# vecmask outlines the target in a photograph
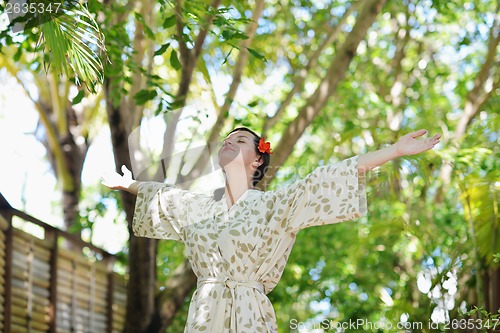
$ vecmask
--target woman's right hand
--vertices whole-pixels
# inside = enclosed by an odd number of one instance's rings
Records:
[[[133,179],[131,171],[124,165],[122,165],[121,170],[123,172],[123,176],[116,172],[106,173],[101,176],[101,184],[111,189],[116,190],[123,190],[129,192],[133,194],[137,194],[137,190],[138,182]]]

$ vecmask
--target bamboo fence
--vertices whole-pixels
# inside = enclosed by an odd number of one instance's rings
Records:
[[[126,279],[113,271],[114,257],[103,250],[83,241],[78,237],[57,229],[25,213],[12,208],[0,193],[0,332],[11,333],[116,333],[123,331],[124,325],[126,294]],[[41,239],[13,227],[12,222],[13,218],[18,218],[41,227],[45,236]]]

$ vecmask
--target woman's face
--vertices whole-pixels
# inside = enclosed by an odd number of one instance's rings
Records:
[[[250,132],[244,131],[235,131],[227,136],[223,141],[222,145],[218,152],[219,164],[222,168],[228,167],[234,165],[245,166],[245,168],[249,167],[259,157],[255,150],[254,136]]]

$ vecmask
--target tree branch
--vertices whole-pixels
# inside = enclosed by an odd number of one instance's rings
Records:
[[[57,174],[57,178],[61,180],[64,188],[64,184],[68,184],[69,176],[63,171],[67,169],[61,146],[58,139],[59,135],[56,127],[51,120],[47,110],[48,108],[35,99],[30,93],[28,89],[22,81],[17,75],[16,69],[6,60],[4,64],[10,74],[14,77],[33,103],[40,116],[40,120],[46,129],[47,142],[49,145],[50,149],[54,155],[55,163],[55,170]]]
[[[463,114],[458,124],[454,134],[454,141],[458,143],[462,138],[472,120],[477,114],[489,95],[493,92],[493,83],[490,87],[490,91],[486,91],[486,82],[489,80],[494,80],[496,71],[497,73],[499,68],[494,66],[497,54],[497,50],[500,40],[500,25],[497,17],[490,29],[487,54],[484,62],[474,80],[474,85],[470,92],[468,93],[464,108]]]
[[[474,86],[468,94],[464,106],[464,110],[458,124],[452,139],[456,146],[451,149],[458,149],[462,139],[473,119],[479,112],[480,108],[487,100],[492,93],[498,86],[498,75],[496,75],[498,68],[494,66],[497,52],[496,51],[500,41],[499,21],[497,17],[494,21],[490,30],[487,55],[474,81]],[[436,192],[435,201],[440,203],[451,179],[452,169],[452,164],[447,163],[441,168],[439,178],[443,181],[440,187]],[[483,92],[485,89],[485,85],[488,80],[492,81],[491,87],[489,91]]]
[[[307,56],[308,62],[302,69],[295,71],[295,76],[292,82],[293,87],[289,92],[285,98],[280,104],[277,111],[273,116],[266,119],[262,131],[265,136],[267,131],[275,125],[279,121],[295,95],[298,92],[302,89],[308,73],[311,69],[315,67],[321,54],[327,46],[331,45],[337,38],[342,27],[354,10],[359,7],[360,2],[353,2],[349,8],[344,13],[338,24],[334,27],[330,27],[327,33],[327,37],[308,58]]]
[[[202,28],[196,39],[194,45],[194,51],[193,53],[195,61],[199,56],[200,54],[210,26],[211,26],[214,16],[215,15],[208,15],[206,18],[205,23],[206,21],[206,26]],[[217,9],[221,2],[221,0],[214,0],[210,5],[212,8]]]
[[[184,32],[183,33],[184,28],[183,17],[182,0],[176,0],[174,9],[175,13],[177,20],[176,18],[177,39],[179,46],[179,50],[181,57],[181,58],[186,59],[190,58],[190,51],[187,46],[183,36]]]
[[[131,112],[133,116],[131,117],[122,117],[126,119],[128,132],[130,131],[142,117],[144,107],[137,106],[135,101],[132,97],[145,86],[144,80],[144,76],[140,70],[140,69],[145,58],[145,54],[147,50],[147,44],[142,23],[136,20],[136,26],[133,44],[133,48],[135,51],[133,55],[134,63],[138,66],[133,75],[132,82],[134,82],[131,87],[129,93],[129,97],[126,101],[127,105],[123,108],[120,109],[128,113]],[[152,0],[145,0],[138,3],[141,5],[140,12],[146,22],[151,21],[152,7]],[[152,62],[152,57],[147,60]]]
[[[332,61],[325,76],[320,83],[313,95],[309,97],[304,106],[299,110],[299,114],[285,130],[281,137],[280,141],[277,145],[271,163],[270,168],[258,186],[262,189],[265,189],[275,176],[280,165],[282,165],[293,150],[294,145],[312,121],[319,113],[324,106],[331,95],[334,94],[339,83],[345,76],[352,58],[355,56],[357,47],[366,34],[369,28],[373,23],[384,4],[386,0],[372,0],[364,2],[364,6],[359,14],[355,25],[349,34]]]
[[[258,20],[261,16],[265,5],[265,0],[258,0],[252,13],[252,18],[250,23],[246,29],[246,34],[248,38],[240,42],[240,50],[233,72],[233,79],[223,105],[218,112],[216,122],[212,127],[208,137],[208,143],[217,142],[221,131],[227,118],[226,114],[229,110],[235,97],[240,84],[243,71],[248,61],[248,49],[253,42],[258,24]],[[210,156],[208,149],[203,151],[203,152],[187,176],[181,177],[180,182],[188,182],[199,177]]]

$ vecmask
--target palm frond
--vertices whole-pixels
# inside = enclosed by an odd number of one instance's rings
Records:
[[[473,222],[474,231],[476,239],[479,254],[486,259],[487,264],[492,264],[496,253],[500,252],[500,229],[498,211],[498,198],[499,188],[496,182],[489,182],[487,179],[470,176],[464,179],[468,186],[463,186],[463,192],[460,197],[461,200],[464,204],[464,208],[467,218]]]
[[[49,54],[47,70],[51,65],[58,74],[63,73],[69,76],[70,70],[74,74],[76,84],[84,83],[91,93],[96,93],[98,85],[102,83],[104,78],[104,71],[102,58],[106,57],[106,50],[104,42],[104,36],[92,15],[84,5],[80,3],[74,3],[72,6],[65,9],[63,14],[55,15],[41,25],[41,40],[44,41],[45,51]]]

